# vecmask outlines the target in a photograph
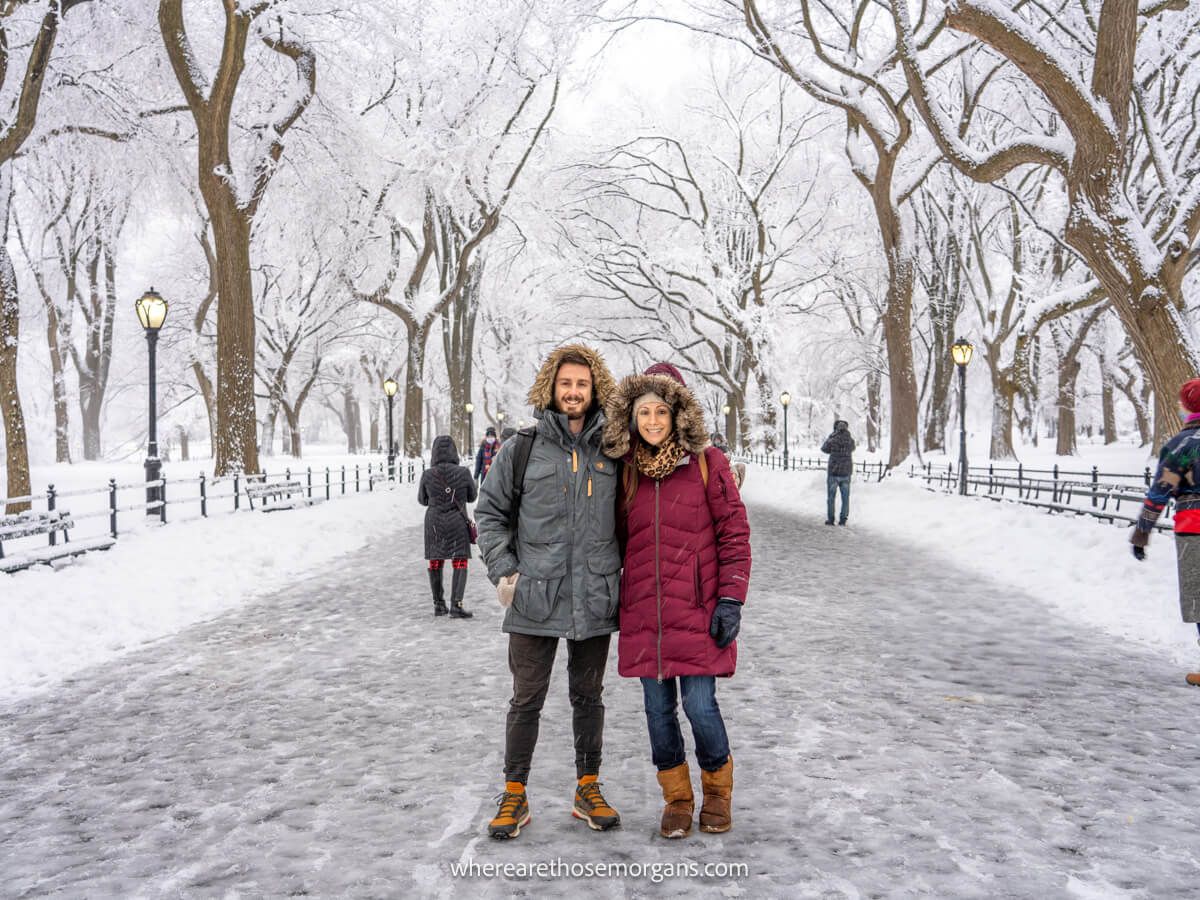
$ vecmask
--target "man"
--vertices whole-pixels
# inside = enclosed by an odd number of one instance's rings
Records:
[[[621,824],[619,814],[603,799],[597,782],[603,741],[604,708],[601,697],[611,635],[616,629],[621,556],[614,530],[618,480],[616,464],[600,452],[604,405],[615,384],[600,354],[584,345],[568,345],[555,350],[542,366],[529,393],[537,424],[504,442],[483,485],[476,511],[479,547],[506,612],[502,630],[509,634],[509,666],[514,680],[506,725],[505,788],[488,834],[501,839],[516,838],[531,816],[525,790],[538,733],[539,721],[560,639],[566,639],[569,695],[572,708],[577,777],[573,814],[598,831]]]
[[[848,515],[850,482],[852,471],[852,453],[856,445],[848,430],[848,422],[839,419],[835,421],[833,431],[821,446],[821,452],[829,454],[827,470],[827,514],[826,525],[834,525],[836,493],[841,492],[841,509],[838,525],[845,526]]]
[[[479,484],[486,478],[500,447],[497,437],[495,428],[490,426],[486,429],[484,439],[478,449],[475,460],[474,478]]]

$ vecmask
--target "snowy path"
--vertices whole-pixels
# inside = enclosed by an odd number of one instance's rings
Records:
[[[0,709],[0,896],[445,896],[576,895],[581,885],[596,896],[936,896],[940,897],[1177,896],[1195,893],[1200,873],[1198,696],[1173,665],[1096,633],[1082,633],[1040,604],[917,555],[860,527],[833,528],[772,509],[751,492],[756,565],[736,678],[718,687],[736,758],[735,829],[669,843],[655,837],[660,801],[649,756],[637,683],[616,677],[614,656],[607,688],[605,792],[624,817],[622,829],[596,834],[568,816],[574,769],[562,652],[547,704],[530,789],[534,820],[518,841],[497,844],[481,836],[500,782],[504,712],[509,688],[499,610],[477,565],[468,592],[471,623],[432,619],[416,528],[341,559],[336,571],[86,672],[52,693]],[[451,863],[747,863],[748,878],[576,879],[451,877]]]

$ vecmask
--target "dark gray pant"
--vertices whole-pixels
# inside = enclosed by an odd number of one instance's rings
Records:
[[[506,724],[505,776],[507,781],[527,782],[539,730],[540,715],[548,689],[559,640],[555,637],[514,634],[509,635],[509,664],[513,677],[513,692]],[[604,635],[581,641],[567,640],[569,697],[573,712],[573,726],[577,777],[599,773],[603,741],[604,707],[602,700],[603,682],[611,636]]]

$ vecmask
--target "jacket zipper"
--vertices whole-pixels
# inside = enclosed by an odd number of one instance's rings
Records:
[[[655,577],[658,627],[657,634],[657,659],[658,667],[657,680],[660,684],[663,680],[662,651],[661,653],[663,628],[662,617],[662,597],[660,559],[660,481],[655,480],[655,510],[654,521],[655,543]]]

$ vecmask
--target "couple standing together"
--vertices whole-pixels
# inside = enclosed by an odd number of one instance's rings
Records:
[[[581,344],[555,350],[543,365],[528,395],[538,423],[504,443],[481,489],[476,511],[479,546],[503,606],[514,690],[506,722],[505,788],[488,832],[495,838],[516,838],[531,816],[526,786],[559,639],[566,639],[577,779],[572,813],[597,831],[620,825],[620,815],[603,797],[598,779],[602,755],[604,713],[602,690],[612,632],[618,632],[619,675],[641,678],[652,755],[665,801],[660,833],[679,838],[691,832],[694,814],[693,789],[677,713],[680,699],[693,732],[703,794],[699,823],[701,831],[722,832],[730,830],[733,763],[715,692],[715,678],[735,673],[737,636],[751,567],[748,519],[724,454],[709,446],[703,412],[675,367],[661,363],[616,384],[599,353]]]

